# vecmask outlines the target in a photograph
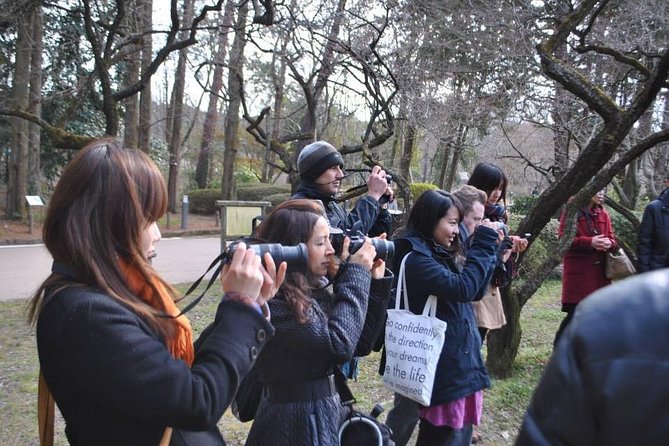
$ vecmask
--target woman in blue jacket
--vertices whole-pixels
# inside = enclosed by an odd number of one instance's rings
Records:
[[[490,382],[480,353],[481,341],[471,303],[483,295],[494,270],[500,235],[487,220],[475,230],[464,263],[458,260],[458,226],[462,217],[461,207],[457,199],[449,193],[441,190],[431,190],[421,195],[412,208],[406,228],[395,242],[396,247],[395,266],[399,265],[405,255],[409,254],[405,265],[410,311],[420,314],[429,295],[436,295],[438,300],[436,317],[448,323],[444,345],[439,359],[430,406],[420,408],[420,422],[417,446],[434,445],[470,445],[472,426],[479,424],[482,407],[482,390],[489,387]]]

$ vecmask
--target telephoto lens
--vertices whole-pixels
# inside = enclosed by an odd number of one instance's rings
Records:
[[[249,249],[253,249],[263,260],[264,267],[264,254],[269,252],[277,268],[283,260],[287,262],[287,270],[290,272],[303,272],[307,270],[308,266],[308,253],[306,244],[300,243],[294,246],[287,246],[277,243],[256,243],[243,240],[238,240],[229,245],[226,251],[226,259],[229,261],[232,257],[237,246],[240,241],[244,241]]]

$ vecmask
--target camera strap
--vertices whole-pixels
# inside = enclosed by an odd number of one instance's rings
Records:
[[[205,277],[210,271],[214,270],[204,291],[184,308],[181,311],[177,316],[164,315],[163,317],[170,318],[177,318],[185,314],[197,305],[202,299],[221,273],[223,264],[226,256],[226,252],[223,252],[214,259],[207,269],[189,288],[186,292],[177,302],[179,302],[192,294],[194,290],[196,290]]]

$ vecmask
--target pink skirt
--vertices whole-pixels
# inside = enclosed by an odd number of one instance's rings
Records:
[[[483,405],[483,391],[477,391],[475,393],[454,401],[436,406],[422,407],[419,410],[419,416],[435,426],[449,426],[455,429],[461,429],[465,425],[479,425],[480,423]]]

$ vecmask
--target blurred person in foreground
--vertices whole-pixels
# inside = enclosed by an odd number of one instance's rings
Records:
[[[225,294],[211,323],[194,344],[191,325],[175,304],[175,291],[149,264],[161,235],[156,222],[167,210],[167,192],[164,181],[156,165],[142,151],[123,148],[117,140],[109,138],[92,142],[78,153],[63,172],[51,198],[43,230],[43,240],[54,260],[51,274],[40,286],[31,302],[30,321],[36,324],[38,353],[42,374],[65,420],[67,440],[73,445],[141,445],[226,444],[216,426],[235,394],[239,383],[274,332],[262,310],[282,282],[286,267],[283,263],[277,273],[270,255],[265,256],[267,271],[262,268],[260,258],[240,244],[229,264],[223,268],[221,282]]]
[[[669,344],[669,269],[665,268],[632,277],[596,291],[578,306],[572,321],[557,344],[526,413],[516,445],[620,446],[666,444],[669,433]]]

